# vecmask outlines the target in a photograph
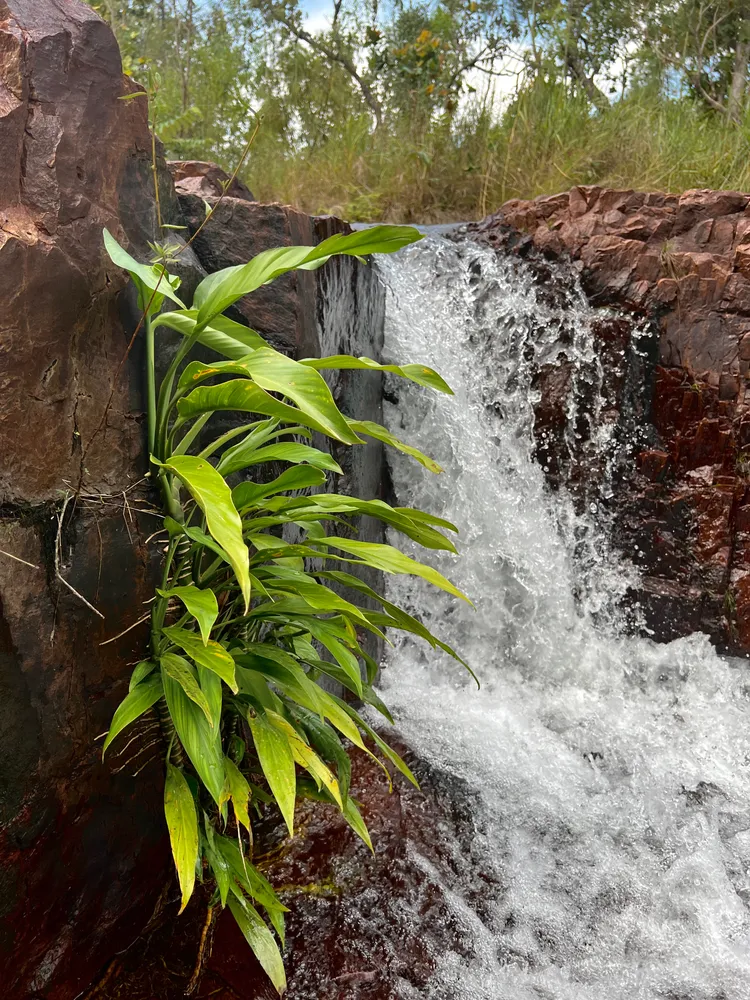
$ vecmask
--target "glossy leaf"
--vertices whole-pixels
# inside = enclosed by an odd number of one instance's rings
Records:
[[[229,891],[230,881],[230,871],[228,863],[221,853],[214,847],[208,844],[204,844],[204,851],[219,891],[220,900],[222,907],[226,906]]]
[[[237,822],[246,828],[250,835],[251,827],[248,809],[251,791],[247,780],[230,758],[225,758],[226,787],[228,796],[231,800]]]
[[[232,656],[217,642],[210,640],[204,644],[197,634],[176,626],[170,626],[163,629],[164,635],[186,652],[190,658],[202,666],[214,672],[236,693],[237,687],[235,676],[235,665]]]
[[[374,855],[374,850],[369,832],[358,807],[354,801],[348,796],[342,808],[342,813],[348,824],[366,845]]]
[[[159,658],[162,671],[179,684],[186,695],[192,701],[203,711],[210,726],[214,725],[209,704],[194,674],[192,665],[183,657],[173,653],[166,653]]]
[[[319,575],[324,578],[337,581],[372,598],[383,606],[393,620],[390,626],[412,633],[424,639],[434,648],[440,648],[463,666],[472,676],[479,687],[479,681],[469,664],[450,646],[438,638],[421,622],[396,605],[388,601],[356,577],[340,571],[322,571]]]
[[[140,684],[155,670],[156,664],[150,660],[144,660],[137,664],[132,673],[129,684],[129,691],[131,692]]]
[[[294,467],[286,470],[278,477],[268,483],[255,483],[247,481],[239,484],[232,492],[233,501],[238,510],[242,510],[258,503],[268,497],[279,493],[321,485],[326,481],[326,476],[322,470],[303,465]]]
[[[348,422],[351,429],[358,434],[378,440],[415,459],[430,471],[437,474],[443,471],[441,466],[434,460],[417,449],[401,441],[383,426],[372,421],[366,421],[349,419]]]
[[[355,357],[348,355],[336,355],[323,358],[314,358],[304,359],[299,363],[320,370],[366,370],[383,371],[395,374],[408,379],[423,386],[435,389],[446,394],[453,394],[452,390],[440,375],[432,369],[422,365],[410,364],[400,366],[393,364],[381,364],[367,357]]]
[[[228,899],[228,906],[239,928],[256,957],[280,996],[286,990],[286,979],[282,957],[272,933],[255,909],[233,886]]]
[[[298,443],[287,442],[274,444],[259,449],[245,448],[242,443],[224,453],[217,467],[218,471],[225,476],[242,469],[273,461],[289,462],[297,464],[306,463],[315,468],[329,470],[340,474],[342,471],[338,463],[326,452]]]
[[[174,457],[167,463],[156,463],[176,475],[185,485],[204,513],[208,531],[225,552],[236,575],[247,607],[250,603],[249,554],[243,539],[241,519],[232,501],[230,488],[218,472],[207,461],[191,456],[183,455]]]
[[[258,870],[241,853],[237,841],[218,834],[215,838],[216,850],[224,857],[234,878],[247,894],[264,907],[269,912],[276,911],[280,913],[288,912],[288,908],[282,904],[271,885]],[[282,930],[279,937],[283,936]]]
[[[205,646],[208,642],[211,630],[218,616],[218,605],[216,596],[211,589],[203,589],[191,585],[174,587],[169,590],[156,590],[159,595],[168,598],[178,598],[185,606],[187,610],[197,620]]]
[[[295,802],[296,796],[296,774],[293,754],[289,741],[285,734],[268,722],[264,715],[249,715],[248,720],[260,765],[288,828],[290,835],[293,835]]]
[[[181,686],[167,675],[163,679],[168,708],[178,736],[198,775],[218,806],[224,785],[224,760],[219,729],[212,727],[204,714],[185,694]]]
[[[266,718],[274,727],[287,736],[295,761],[307,770],[320,785],[324,786],[337,804],[341,807],[342,801],[338,783],[332,772],[292,726],[284,719],[276,713],[269,710],[266,714]]]
[[[266,341],[254,331],[224,316],[216,316],[209,325],[201,329],[196,341],[206,347],[227,358],[237,360],[246,356],[250,351],[266,345]],[[197,309],[183,309],[178,311],[163,313],[156,317],[155,326],[165,326],[178,332],[187,338],[194,334],[197,323]]]
[[[157,676],[146,680],[134,687],[120,704],[114,714],[111,725],[102,749],[102,756],[119,733],[150,709],[162,697],[163,691],[161,679]]]
[[[400,226],[376,226],[349,234],[337,234],[313,247],[284,247],[265,251],[246,264],[223,269],[203,279],[194,293],[194,303],[199,309],[198,322],[208,322],[239,299],[286,272],[297,269],[314,269],[336,254],[347,254],[360,257],[373,253],[393,252],[422,238],[421,234],[413,228]]]
[[[244,374],[265,391],[277,393],[293,401],[300,410],[315,420],[315,425],[328,435],[348,444],[360,443],[360,439],[350,428],[347,421],[337,408],[327,384],[318,372],[264,345],[238,361],[219,362],[212,365],[205,365],[195,362],[189,364],[180,379],[180,387],[195,384],[210,377],[237,374]]]
[[[318,424],[317,420],[303,411],[276,398],[249,379],[236,379],[216,385],[199,386],[177,402],[177,411],[180,419],[184,421],[201,415],[207,412],[226,411],[248,412],[273,417],[287,424],[300,424],[325,433],[325,429]]]
[[[158,309],[164,297],[168,298],[182,308],[183,304],[176,294],[176,290],[180,283],[178,276],[170,275],[162,265],[142,264],[130,255],[105,228],[102,233],[106,250],[113,263],[126,270],[139,288],[144,309],[150,297],[142,289],[157,293],[152,304],[152,309]]]
[[[196,666],[199,683],[208,703],[210,711],[210,719],[214,727],[218,729],[220,725],[223,701],[222,680],[215,672],[206,668],[200,664]]]
[[[335,699],[343,710],[352,717],[357,716],[357,722],[378,747],[381,751],[412,784],[418,788],[420,785],[408,766],[398,754],[387,744],[371,726],[363,720],[353,708],[335,696],[330,696]]]
[[[305,516],[318,515],[325,517],[326,513],[348,513],[352,512],[368,515],[378,519],[428,548],[456,552],[454,544],[435,528],[417,518],[413,518],[408,508],[394,508],[379,499],[364,500],[336,494],[320,493],[310,497],[296,497],[284,498],[281,503],[273,505],[272,509],[282,509],[286,514],[298,508]]]
[[[177,871],[181,892],[181,903],[180,914],[184,910],[192,894],[194,887],[199,844],[198,825],[194,799],[187,782],[181,770],[167,762],[164,796],[164,806],[173,857]]]
[[[330,547],[350,553],[358,557],[369,565],[386,572],[399,575],[413,575],[421,577],[440,589],[471,603],[470,599],[434,568],[418,562],[392,546],[340,538],[333,538],[329,536],[325,543]]]

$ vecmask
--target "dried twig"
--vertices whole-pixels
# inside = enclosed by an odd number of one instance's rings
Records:
[[[120,638],[138,626],[148,621],[150,617],[150,613],[148,613],[141,617],[118,634],[110,638],[99,643],[100,646],[104,646],[113,642]]]
[[[4,550],[0,549],[0,554],[7,557],[28,567],[38,570],[40,569],[40,567],[25,560]]]

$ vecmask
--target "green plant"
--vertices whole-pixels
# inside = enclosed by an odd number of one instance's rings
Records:
[[[184,910],[198,878],[216,885],[210,906],[227,906],[278,992],[284,991],[285,975],[277,939],[283,944],[285,907],[253,862],[252,809],[274,802],[292,835],[296,798],[311,795],[337,806],[354,831],[371,847],[367,829],[350,791],[351,762],[342,739],[368,753],[373,746],[412,782],[409,768],[349,702],[324,690],[318,681],[326,676],[390,719],[372,685],[378,666],[363,649],[357,634],[392,628],[408,631],[461,659],[414,618],[339,567],[344,564],[418,576],[459,597],[464,597],[444,576],[393,547],[356,540],[346,518],[368,514],[429,549],[456,550],[442,530],[457,531],[449,522],[418,510],[323,491],[328,474],[341,471],[333,456],[308,444],[314,431],[353,448],[370,436],[407,453],[436,473],[437,464],[375,423],[353,419],[340,412],[320,371],[328,369],[386,370],[443,393],[451,390],[435,371],[419,365],[381,365],[370,359],[339,356],[296,362],[270,348],[259,334],[226,317],[223,312],[239,299],[289,270],[318,268],[334,254],[364,255],[395,251],[421,237],[414,229],[384,226],[328,239],[316,247],[289,247],[264,252],[245,265],[212,273],[199,284],[190,309],[178,297],[179,279],[166,271],[167,251],[157,263],[138,263],[105,231],[105,245],[113,262],[127,270],[138,290],[145,331],[148,434],[151,471],[160,491],[168,540],[161,583],[152,606],[149,657],[135,667],[127,695],[116,711],[103,750],[129,725],[156,705],[165,738],[165,812]],[[161,327],[179,332],[184,338],[159,387],[156,383],[155,339]],[[206,432],[211,417],[222,411],[246,412],[249,421],[215,435]],[[262,470],[272,460],[289,466],[272,481],[237,480],[239,473]],[[197,343],[226,358],[209,364],[189,359]],[[380,603],[376,612],[356,602],[363,595]]]

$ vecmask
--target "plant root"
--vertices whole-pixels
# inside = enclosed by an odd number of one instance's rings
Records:
[[[190,979],[184,990],[184,996],[191,996],[199,987],[207,962],[210,958],[212,949],[214,932],[216,921],[217,907],[208,906],[206,915],[201,934],[195,966]]]

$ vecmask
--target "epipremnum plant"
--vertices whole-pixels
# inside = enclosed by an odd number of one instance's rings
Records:
[[[318,681],[327,676],[390,719],[372,685],[378,667],[357,639],[365,631],[382,637],[386,628],[408,631],[461,659],[420,622],[339,567],[344,564],[418,576],[459,597],[464,597],[442,574],[386,544],[367,543],[354,538],[346,517],[368,514],[429,549],[456,550],[441,529],[457,531],[451,523],[422,511],[324,491],[328,473],[342,472],[332,456],[308,443],[314,431],[354,448],[369,436],[407,453],[436,473],[440,466],[377,424],[343,415],[319,371],[329,369],[386,370],[443,393],[451,390],[436,372],[420,365],[394,366],[344,355],[295,361],[269,347],[260,335],[223,315],[232,303],[289,270],[317,268],[334,254],[363,255],[395,251],[421,237],[413,228],[382,226],[325,240],[316,247],[289,247],[262,252],[246,265],[227,268],[202,280],[188,309],[177,295],[180,280],[161,263],[139,264],[105,231],[106,248],[114,263],[126,269],[137,287],[145,325],[148,438],[152,473],[159,485],[168,537],[162,582],[152,606],[149,658],[135,666],[127,695],[116,711],[103,750],[128,726],[156,705],[165,738],[165,813],[184,909],[199,878],[216,886],[211,904],[229,908],[253,951],[280,994],[286,985],[279,943],[284,944],[284,906],[254,863],[251,812],[261,803],[275,803],[292,835],[296,798],[309,795],[333,803],[369,847],[369,833],[350,791],[351,764],[344,740],[369,754],[373,746],[412,782],[411,770],[347,701],[325,690]],[[154,344],[159,328],[177,330],[184,338],[160,385],[156,385]],[[248,421],[212,437],[205,429],[212,416],[222,410],[248,414]],[[276,479],[258,482],[235,474],[258,475],[270,461],[288,466]],[[377,601],[382,610],[373,611],[341,596],[330,584]],[[226,358],[211,365],[188,358],[197,343]]]

